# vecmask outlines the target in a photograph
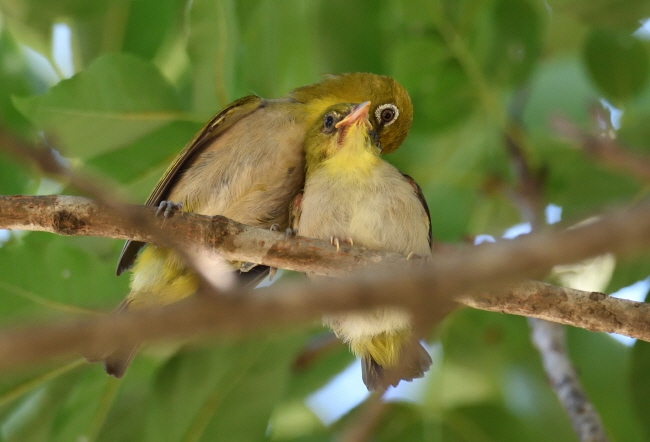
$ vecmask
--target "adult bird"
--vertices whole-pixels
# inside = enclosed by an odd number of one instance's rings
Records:
[[[183,149],[166,171],[146,201],[146,205],[162,207],[166,213],[175,205],[185,211],[208,215],[221,215],[251,226],[284,229],[288,227],[289,203],[302,188],[304,181],[304,155],[303,144],[307,130],[329,106],[341,102],[358,102],[370,100],[374,103],[372,123],[377,144],[385,154],[396,150],[405,138],[412,121],[412,106],[408,94],[400,84],[390,77],[366,73],[351,73],[327,76],[322,82],[295,89],[284,98],[266,99],[256,96],[248,96],[235,101],[216,114]],[[121,310],[170,304],[193,294],[199,287],[198,277],[172,249],[127,240],[117,266],[117,275],[133,267],[129,294],[117,310]],[[107,373],[121,378],[138,346],[129,345],[109,350],[103,357]],[[244,281],[257,281],[268,272],[268,268],[241,263],[230,263]]]
[[[431,254],[431,226],[428,208],[419,186],[410,178],[382,159],[374,134],[372,107],[369,101],[359,105],[337,104],[327,109],[322,116],[308,131],[305,139],[306,177],[304,192],[295,198],[292,209],[292,227],[302,236],[331,240],[338,246],[341,240],[368,248],[396,252],[405,255],[417,254],[425,257]],[[324,322],[341,338],[350,345],[351,349],[362,361],[362,378],[369,390],[382,390],[403,380],[410,380],[423,376],[430,366],[432,359],[413,334],[410,314],[402,310],[391,308],[378,308],[365,312],[345,313],[325,317]]]

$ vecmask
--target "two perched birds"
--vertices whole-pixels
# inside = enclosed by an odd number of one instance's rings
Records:
[[[252,226],[284,229],[290,227],[303,236],[349,242],[374,249],[428,256],[431,252],[431,229],[428,208],[418,185],[379,156],[397,149],[408,134],[412,119],[412,105],[407,93],[393,78],[371,74],[354,73],[327,77],[322,82],[295,89],[285,98],[268,100],[255,96],[241,98],[223,109],[191,140],[166,171],[147,201],[147,205],[170,208],[176,205],[186,211],[207,215],[222,215]],[[365,313],[347,313],[325,318],[325,322],[363,361],[363,379],[369,390],[381,390],[400,381],[421,377],[431,364],[430,356],[413,335],[408,312],[381,307]],[[121,309],[166,305],[191,295],[198,289],[199,279],[172,249],[128,241],[125,245],[117,267],[118,275],[132,266],[131,291],[122,304]],[[122,376],[136,349],[132,346],[112,350],[105,360],[106,372],[117,377]],[[241,279],[250,282],[259,280],[268,273],[268,268],[239,262],[231,264]]]

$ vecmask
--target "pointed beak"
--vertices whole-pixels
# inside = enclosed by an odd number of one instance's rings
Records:
[[[369,100],[358,105],[342,120],[336,124],[336,129],[342,129],[342,132],[345,132],[351,126],[360,122],[364,122],[370,127],[370,123],[368,119],[368,114],[370,109],[371,103]]]

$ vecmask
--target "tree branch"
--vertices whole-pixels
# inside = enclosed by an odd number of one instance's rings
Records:
[[[21,160],[36,166],[44,173],[64,179],[72,186],[97,199],[97,204],[102,207],[103,212],[110,212],[115,216],[119,216],[122,224],[141,229],[147,229],[151,237],[151,242],[167,246],[175,250],[189,269],[195,270],[194,261],[186,254],[185,249],[175,242],[174,238],[167,235],[165,230],[153,230],[154,219],[140,211],[129,210],[131,206],[120,203],[126,200],[121,197],[120,186],[108,178],[96,174],[88,175],[78,171],[73,171],[68,165],[64,163],[51,147],[44,142],[30,144],[14,136],[8,131],[0,126],[0,149]],[[56,228],[60,223],[63,228],[73,225],[75,220],[65,218],[65,213],[61,213],[62,219],[53,221]],[[194,271],[197,277],[203,285],[209,285],[204,272]],[[216,292],[216,286],[211,291]],[[65,233],[63,229],[58,233]]]
[[[446,278],[437,282],[443,289],[463,292],[489,280],[495,283],[513,281],[521,277],[542,277],[553,265],[573,263],[589,257],[605,253],[626,254],[642,251],[650,247],[650,205],[639,206],[604,215],[596,222],[566,231],[547,230],[515,239],[437,255],[431,265]],[[336,276],[371,268],[376,271],[412,265],[421,260],[408,260],[399,254],[370,250],[356,246],[342,245],[339,252],[326,241],[300,237],[286,238],[284,234],[244,225],[220,216],[209,217],[190,213],[179,213],[165,220],[154,220],[153,225],[187,247],[206,247],[214,249],[227,260],[239,260],[308,273]],[[86,198],[65,196],[0,196],[0,228],[44,231],[68,235],[90,235],[149,242],[159,237],[146,229],[126,221],[122,215],[114,215]],[[156,208],[141,206],[126,206],[141,217],[153,219]]]
[[[604,442],[608,440],[597,410],[591,403],[583,388],[566,348],[566,329],[563,325],[541,319],[528,317],[528,322],[531,332],[531,339],[540,354],[545,372],[560,403],[567,413],[580,442]],[[505,145],[518,185],[513,196],[523,221],[529,222],[535,231],[543,225],[542,211],[545,204],[543,194],[545,175],[542,170],[534,170],[521,145],[521,140],[511,135],[505,137]],[[512,132],[516,134],[524,131],[517,126],[520,130]]]
[[[553,389],[569,415],[575,432],[581,442],[607,442],[608,440],[598,413],[585,394],[577,374],[567,355],[567,350],[565,346],[565,329],[550,322],[533,319],[535,324],[532,328],[532,341],[540,352],[545,370]]]
[[[458,302],[467,306],[483,310],[524,316],[541,319],[585,329],[594,332],[617,333],[650,342],[650,304],[642,303],[611,297],[602,293],[588,292],[557,286],[535,281],[528,281],[503,289],[463,295],[457,298]]]
[[[529,281],[504,288],[498,284],[509,283],[520,277],[535,277],[553,265],[572,262],[605,252],[628,253],[650,246],[650,206],[641,206],[602,217],[600,221],[567,231],[534,233],[517,239],[436,256],[432,262],[418,266],[398,255],[345,246],[339,253],[328,242],[297,237],[286,239],[282,234],[245,226],[223,218],[184,214],[165,220],[164,226],[179,242],[213,247],[227,259],[243,259],[252,262],[335,276],[354,272],[360,276],[350,281],[331,280],[324,284],[303,283],[289,284],[227,296],[194,297],[183,302],[161,309],[132,312],[123,315],[67,321],[0,331],[0,369],[66,355],[97,351],[120,343],[210,333],[246,333],[258,328],[317,319],[323,314],[389,305],[409,308],[428,323],[434,323],[455,306],[454,296],[462,292],[459,302],[481,309],[541,318],[590,330],[612,332],[650,341],[650,305]],[[119,216],[114,219],[87,199],[75,197],[0,197],[0,227],[25,228],[65,233],[95,234],[146,241],[149,236],[130,223],[120,224]],[[152,217],[155,208],[134,207]]]
[[[582,130],[572,122],[564,118],[557,117],[552,122],[552,126],[557,133],[577,144],[585,153],[604,166],[608,168],[635,178],[642,183],[650,182],[650,157],[634,152],[622,146],[615,138],[616,131],[611,127],[609,115],[605,117],[599,114],[605,110],[596,107],[593,112],[596,120],[606,126],[606,130],[601,130],[598,136]]]
[[[287,238],[285,234],[248,226],[221,216],[210,217],[191,213],[177,213],[166,219],[156,218],[156,208],[132,205],[118,205],[122,210],[111,210],[86,198],[73,196],[0,196],[0,228],[41,231],[64,235],[87,236],[99,236],[120,239],[127,239],[164,245],[167,238],[173,239],[173,244],[192,249],[211,248],[217,251],[227,260],[251,262],[296,271],[339,277],[373,266],[375,270],[388,269],[407,264],[406,258],[399,254],[341,245],[339,252],[326,241],[302,237]],[[131,221],[124,213],[130,213],[133,217],[151,220],[143,225]]]

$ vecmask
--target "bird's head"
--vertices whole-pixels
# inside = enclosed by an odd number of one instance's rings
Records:
[[[317,169],[324,167],[333,174],[341,176],[345,174],[353,176],[360,176],[371,170],[374,165],[381,161],[379,156],[378,137],[370,118],[369,112],[372,107],[371,102],[367,101],[359,104],[340,103],[327,108],[318,121],[309,128],[305,140],[305,147],[307,170],[308,176]]]
[[[369,121],[377,135],[377,145],[383,154],[395,151],[405,139],[411,126],[413,111],[411,100],[405,89],[395,80],[391,77],[367,73],[350,73],[328,76],[321,82],[299,88],[291,92],[290,97],[306,105],[309,113],[308,122],[322,115],[324,110],[342,103],[359,103],[367,101],[371,102],[368,112]]]

